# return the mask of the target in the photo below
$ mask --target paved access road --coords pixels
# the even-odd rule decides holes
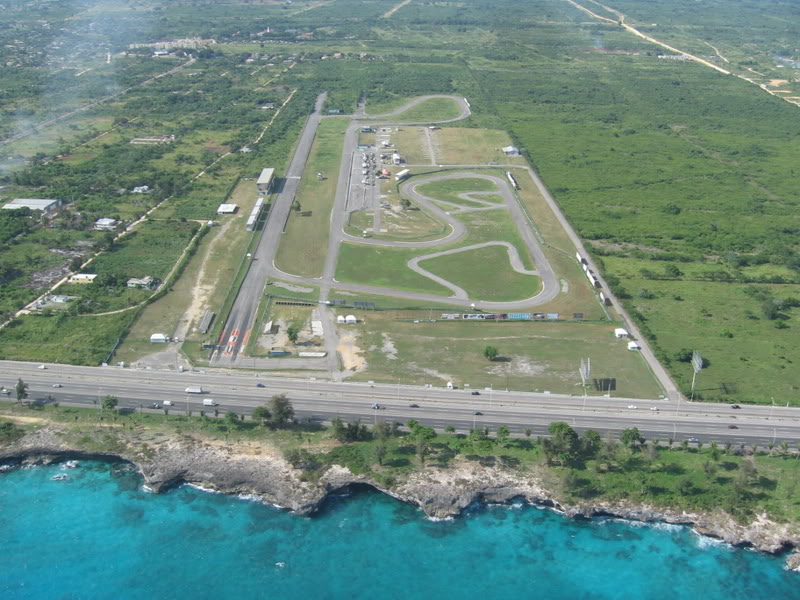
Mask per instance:
[[[767,445],[774,442],[800,443],[800,409],[760,406],[743,406],[737,411],[728,405],[598,397],[584,397],[481,389],[477,397],[472,391],[397,385],[288,379],[238,371],[179,372],[59,365],[49,365],[43,370],[36,364],[0,360],[0,385],[12,391],[19,376],[29,385],[29,400],[47,402],[50,395],[54,401],[95,407],[106,394],[118,397],[120,406],[146,410],[154,402],[172,401],[174,411],[201,411],[203,398],[214,398],[221,413],[232,410],[246,415],[277,393],[287,393],[299,417],[325,421],[337,416],[369,422],[379,419],[404,422],[411,418],[440,429],[450,424],[463,431],[472,427],[508,425],[513,432],[521,433],[530,427],[535,435],[542,435],[552,421],[565,421],[580,430],[590,429],[618,434],[624,428],[637,427],[650,439],[679,441],[691,438],[722,443]],[[201,386],[204,393],[197,395],[184,393],[187,386]],[[372,409],[373,402],[384,406],[380,411]]]

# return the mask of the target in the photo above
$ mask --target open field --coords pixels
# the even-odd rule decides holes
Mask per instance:
[[[510,164],[525,164],[525,158],[506,156],[500,149],[514,144],[506,131],[483,129],[475,129],[460,127],[444,127],[431,132],[432,139],[436,153],[436,161],[440,164],[489,164],[493,163]]]
[[[359,334],[357,344],[367,364],[367,369],[354,375],[357,380],[401,381],[407,383],[442,385],[450,380],[459,386],[467,384],[476,389],[493,386],[496,391],[508,389],[583,394],[577,369],[581,358],[591,358],[593,379],[616,378],[616,387],[611,395],[629,397],[658,397],[661,391],[639,353],[627,351],[625,342],[613,336],[614,325],[576,322],[482,322],[444,321],[415,323],[397,320],[391,311],[354,313],[364,323],[357,326]],[[492,363],[483,357],[483,349],[488,345],[496,346],[501,358]],[[590,387],[589,394],[607,393]],[[431,318],[437,319],[441,316],[434,311]]]
[[[471,299],[486,301],[511,301],[532,297],[541,290],[541,282],[537,276],[518,273],[510,267],[507,249],[501,246],[491,246],[424,260],[419,263],[421,267],[443,278],[465,290]]]
[[[460,111],[458,105],[452,100],[448,98],[430,98],[407,110],[391,117],[391,120],[395,122],[432,122],[452,119],[458,116]]]
[[[300,208],[291,212],[276,258],[276,266],[284,272],[309,277],[316,277],[321,275],[328,245],[330,213],[334,200],[340,163],[342,159],[342,137],[349,121],[344,118],[322,119],[296,198]],[[317,172],[322,172],[326,178],[320,181],[317,177]],[[312,213],[308,216],[302,216],[307,211]]]
[[[432,164],[432,160],[429,154],[425,136],[425,129],[421,127],[404,126],[399,128],[391,133],[391,142],[408,164]]]
[[[386,247],[378,247],[354,243],[342,243],[340,251],[339,260],[336,272],[336,281],[351,283],[357,283],[407,291],[416,291],[445,296],[449,296],[451,292],[433,281],[408,269],[406,262],[421,253],[417,250]]]

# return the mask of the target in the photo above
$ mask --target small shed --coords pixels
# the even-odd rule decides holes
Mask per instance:
[[[238,206],[237,204],[229,203],[224,203],[219,206],[217,210],[217,214],[233,214],[237,212]]]
[[[628,350],[636,351],[641,350],[641,346],[635,341],[629,341],[627,345]]]
[[[150,336],[150,343],[164,343],[169,342],[170,337],[165,334],[161,333],[155,333]]]
[[[355,315],[347,315],[345,318],[345,323],[350,324],[355,324],[359,321],[358,320]]]
[[[623,328],[615,328],[614,333],[615,337],[620,338],[625,338],[629,337],[629,334],[627,330]]]
[[[346,322],[345,318],[346,317],[342,315],[338,315],[337,318],[337,322],[338,324],[342,324]]]
[[[77,284],[89,284],[93,282],[97,278],[97,274],[75,274],[68,279],[68,283]]]

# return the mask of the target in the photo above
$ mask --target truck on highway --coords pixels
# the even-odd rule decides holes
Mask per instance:
[[[203,398],[203,406],[212,406],[210,407],[218,406],[218,403],[213,399],[209,398],[205,398],[204,400]]]
[[[200,394],[204,393],[202,386],[190,386],[185,389],[185,393],[190,394]]]

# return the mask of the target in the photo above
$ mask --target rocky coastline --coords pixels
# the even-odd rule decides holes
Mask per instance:
[[[487,467],[472,463],[458,463],[446,469],[427,468],[390,487],[383,486],[369,476],[355,475],[341,466],[330,466],[318,479],[310,480],[277,454],[246,453],[234,447],[176,440],[148,452],[130,445],[124,452],[92,452],[70,447],[52,430],[44,429],[28,435],[11,445],[0,449],[0,465],[7,468],[51,464],[73,459],[123,461],[133,464],[142,475],[146,486],[156,494],[185,483],[231,495],[244,495],[303,515],[315,513],[331,493],[356,484],[367,485],[399,500],[419,507],[429,519],[455,518],[474,503],[506,503],[519,500],[535,505],[551,508],[571,518],[610,517],[643,522],[661,522],[691,527],[696,533],[717,539],[729,544],[772,554],[787,554],[786,567],[800,571],[800,526],[772,521],[764,514],[742,525],[722,511],[703,513],[666,510],[649,506],[598,501],[582,503],[563,503],[535,477],[530,474],[498,467]]]

